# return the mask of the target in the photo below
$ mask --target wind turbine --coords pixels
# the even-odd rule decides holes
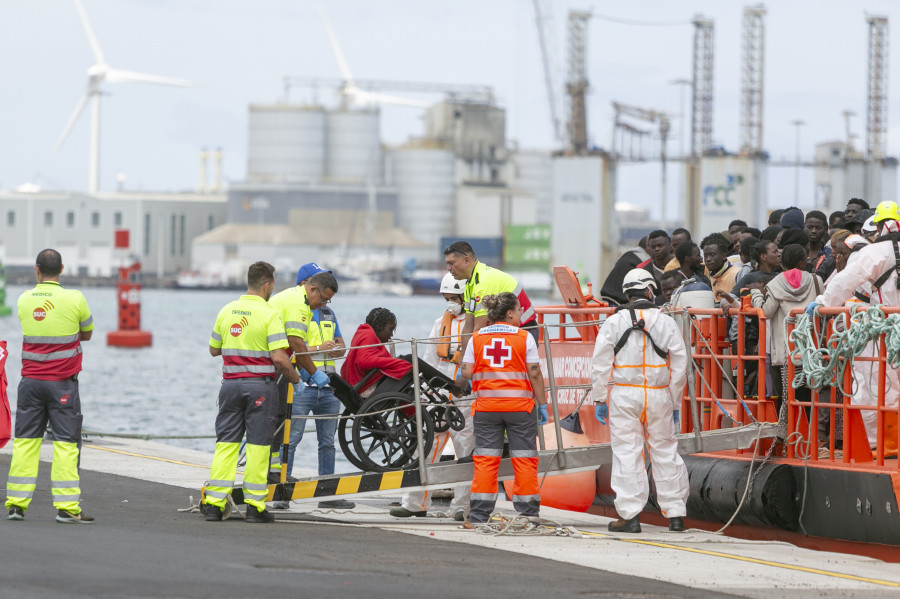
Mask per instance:
[[[118,83],[138,82],[185,87],[189,87],[191,83],[185,80],[170,78],[111,68],[106,62],[102,51],[80,0],[73,0],[95,60],[94,64],[87,70],[88,80],[85,92],[65,127],[54,149],[54,154],[59,150],[87,104],[91,101],[91,128],[89,174],[89,193],[97,193],[99,185],[100,106],[101,84],[105,82]]]
[[[317,8],[343,78],[343,84],[339,92],[343,100],[344,108],[348,102],[359,105],[371,105],[392,104],[420,108],[428,107],[429,103],[406,98],[373,92],[365,91],[356,86],[353,75],[343,55],[340,45],[327,17],[320,5]]]

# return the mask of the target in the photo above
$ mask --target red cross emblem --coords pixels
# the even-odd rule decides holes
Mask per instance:
[[[489,361],[492,367],[499,368],[503,368],[506,362],[511,359],[512,355],[511,349],[506,343],[504,339],[500,338],[494,340],[490,346],[485,346],[483,350],[483,355],[484,359]]]

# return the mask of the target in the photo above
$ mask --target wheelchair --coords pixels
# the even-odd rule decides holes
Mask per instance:
[[[360,396],[359,391],[378,371],[374,370],[354,386],[349,385],[338,373],[329,373],[332,389],[344,407],[337,434],[341,450],[351,464],[365,472],[383,472],[400,470],[417,464],[416,454],[419,449],[416,428],[414,392],[418,384],[422,409],[422,452],[426,455],[432,450],[435,434],[451,429],[462,430],[466,424],[462,411],[451,403],[450,394],[464,394],[451,379],[419,358],[418,363],[419,377],[415,382],[412,369],[400,379],[385,377],[377,383],[373,392],[367,397]],[[412,356],[406,355],[398,358],[411,362]]]

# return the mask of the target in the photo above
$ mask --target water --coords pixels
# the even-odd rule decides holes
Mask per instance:
[[[221,306],[240,296],[238,292],[146,289],[142,293],[142,328],[153,333],[153,344],[151,348],[127,349],[106,346],[106,334],[117,327],[116,291],[111,288],[84,288],[84,293],[94,316],[95,328],[92,340],[83,345],[83,370],[79,378],[85,430],[112,433],[209,437],[187,440],[166,440],[161,442],[209,452],[214,450],[216,401],[221,382],[222,358],[212,358],[208,352],[209,336]],[[442,296],[397,297],[381,296],[337,296],[333,304],[343,336],[348,346],[357,327],[373,307],[387,307],[396,314],[398,322],[395,339],[427,338],[434,321],[442,312],[446,304]],[[0,338],[7,341],[9,352],[6,368],[10,406],[14,411],[21,368],[21,331],[17,317],[0,318]],[[316,470],[317,462],[315,433],[307,432],[297,451],[295,462],[297,468]],[[346,472],[354,470],[337,448],[336,472]],[[27,288],[10,286],[8,290],[8,304],[15,309],[15,300]],[[409,353],[409,344],[397,345],[397,353]]]

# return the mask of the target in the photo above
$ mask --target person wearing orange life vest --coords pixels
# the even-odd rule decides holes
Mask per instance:
[[[51,498],[57,511],[56,521],[62,523],[94,523],[94,518],[85,514],[80,505],[81,494],[79,468],[82,422],[78,378],[82,365],[81,341],[90,341],[94,327],[92,315],[84,297],[79,291],[62,288],[58,282],[63,266],[60,254],[54,249],[45,249],[38,254],[35,267],[37,286],[19,296],[17,308],[23,335],[21,380],[18,386],[17,409],[12,457],[7,484],[6,506],[9,520],[24,520],[36,487],[42,441],[48,421],[53,434],[53,458],[51,470]]]
[[[654,278],[645,269],[634,269],[624,277],[623,290],[630,301],[603,322],[597,335],[592,361],[593,396],[597,420],[604,425],[609,421],[612,454],[611,486],[615,493],[615,508],[621,518],[607,526],[611,532],[641,533],[639,515],[649,498],[649,485],[643,454],[645,437],[648,443],[658,502],[664,516],[668,517],[670,531],[683,531],[689,487],[687,468],[677,451],[678,445],[675,435],[679,406],[686,381],[687,353],[680,329],[671,317],[662,313],[653,303]],[[613,388],[607,406],[607,392],[612,372]]]
[[[473,332],[478,330],[487,323],[487,311],[482,302],[485,297],[505,292],[513,292],[523,310],[521,317],[521,327],[528,330],[537,341],[538,335],[536,314],[525,291],[515,278],[504,272],[486,265],[478,260],[471,245],[464,241],[457,241],[445,247],[444,253],[447,270],[458,280],[466,280],[463,308],[466,313],[466,321],[460,351],[464,351]]]
[[[439,342],[427,344],[423,360],[454,381],[460,375],[462,356],[455,348],[460,344],[465,318],[462,308],[465,281],[456,279],[448,272],[441,282],[440,291],[447,302],[443,315],[435,320],[428,338]],[[430,463],[439,461],[449,438],[452,442],[457,459],[470,456],[475,447],[471,410],[473,395],[452,399],[453,405],[461,411],[465,419],[465,427],[459,431],[452,428],[448,431],[436,434],[430,457]],[[390,514],[396,517],[425,517],[431,502],[431,492],[418,491],[404,495],[401,502],[401,507],[392,508]],[[469,502],[469,483],[454,487],[454,494],[450,506],[450,514],[456,521],[464,521]]]
[[[206,521],[222,521],[224,507],[234,485],[240,445],[246,431],[246,462],[243,484],[244,501],[247,505],[245,520],[250,523],[269,523],[275,520],[266,507],[269,448],[277,425],[278,397],[275,379],[279,373],[292,384],[297,384],[300,378],[284,350],[289,347],[284,322],[279,312],[267,303],[274,287],[274,267],[264,262],[256,262],[249,267],[247,277],[248,293],[228,304],[219,312],[209,343],[210,355],[223,357],[223,380],[218,399],[218,415],[216,421],[217,442],[210,472],[210,479],[203,502]]]
[[[475,398],[473,416],[476,445],[473,455],[474,473],[471,488],[469,521],[471,525],[484,524],[490,519],[498,496],[497,475],[503,451],[505,432],[509,445],[509,452],[515,475],[512,494],[513,505],[517,512],[527,517],[538,517],[540,507],[540,489],[538,481],[538,454],[536,440],[538,429],[537,410],[541,426],[548,421],[547,402],[537,346],[533,336],[520,327],[522,307],[514,294],[506,292],[481,298],[489,324],[476,332],[467,347],[463,359],[463,377],[472,381]]]

